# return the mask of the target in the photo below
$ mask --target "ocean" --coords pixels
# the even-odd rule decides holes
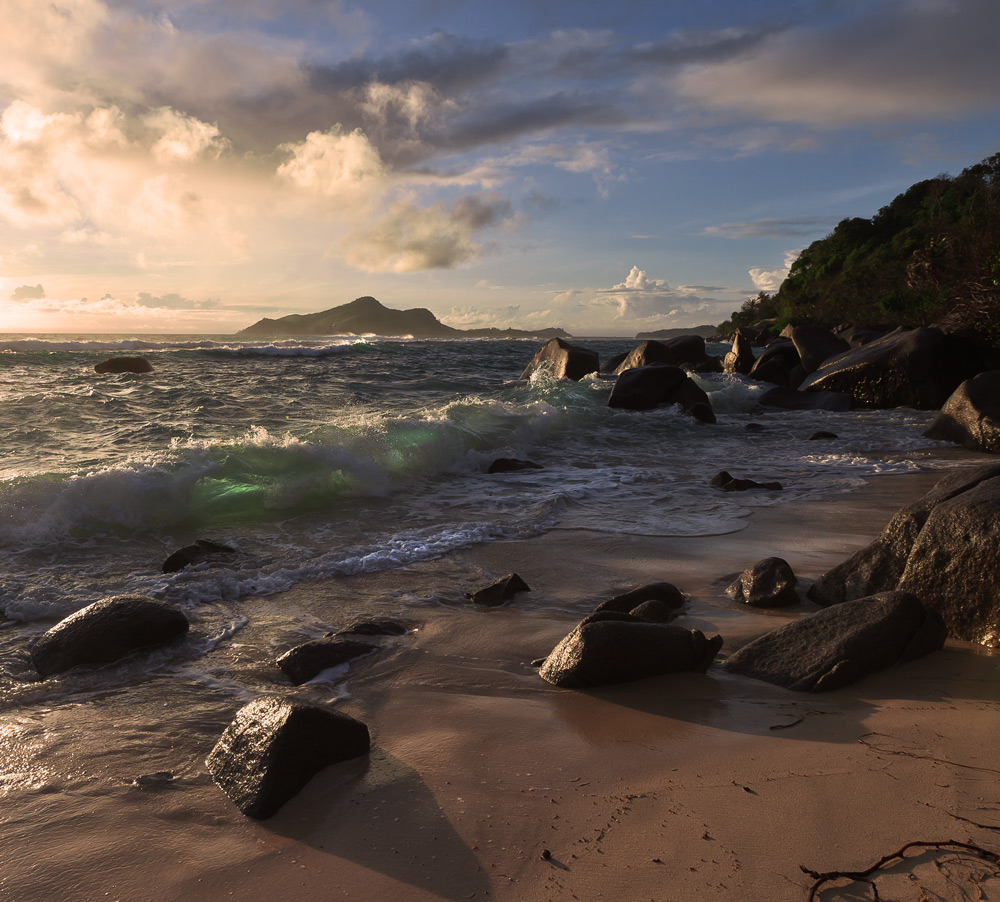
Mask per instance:
[[[933,414],[917,411],[792,412],[758,406],[757,399],[768,386],[721,373],[694,377],[709,395],[719,423],[705,426],[674,407],[636,413],[606,407],[613,379],[595,376],[578,383],[518,377],[541,343],[521,340],[439,341],[344,337],[267,342],[220,336],[0,336],[0,586],[2,691],[9,701],[72,696],[77,681],[56,679],[40,685],[26,654],[32,638],[75,610],[107,595],[141,592],[185,609],[196,625],[186,651],[186,674],[216,667],[210,652],[241,637],[248,599],[269,599],[269,645],[321,635],[329,622],[301,623],[295,610],[283,614],[282,593],[302,583],[353,574],[384,573],[446,557],[456,549],[563,529],[646,535],[722,535],[745,528],[755,507],[803,503],[856,488],[866,476],[938,467],[940,445],[921,436]],[[199,538],[226,544],[236,553],[165,575],[160,566],[173,551]],[[783,483],[782,492],[725,493],[707,484],[721,468],[741,477]],[[149,374],[97,375],[93,365],[114,355],[142,355],[154,368]],[[528,458],[542,468],[491,476],[487,468],[498,457]],[[605,359],[636,344],[628,339],[580,340]],[[460,591],[396,601],[396,605],[459,602]],[[834,432],[837,439],[809,440],[817,429]],[[213,679],[238,686],[238,676],[214,673]],[[722,355],[728,347],[709,344],[710,353]]]
[[[540,341],[417,341],[343,336],[304,341],[245,341],[229,336],[0,336],[0,800],[0,898],[69,900],[220,899],[224,888],[255,898],[259,868],[278,864],[287,843],[319,868],[312,898],[329,898],[326,874],[344,866],[324,852],[325,805],[350,807],[371,792],[422,793],[428,817],[378,839],[379,813],[358,836],[363,884],[386,863],[386,848],[402,841],[419,845],[420,830],[443,828],[435,796],[407,769],[437,759],[437,751],[459,743],[461,768],[444,754],[438,792],[448,799],[455,768],[489,782],[468,760],[482,738],[458,735],[436,709],[507,694],[517,709],[538,714],[539,682],[528,663],[606,594],[630,587],[629,544],[651,548],[650,536],[718,537],[712,560],[736,567],[727,549],[763,506],[799,507],[789,523],[809,523],[808,506],[857,490],[869,476],[935,470],[978,457],[922,437],[934,414],[918,411],[790,412],[758,405],[766,386],[723,374],[694,377],[708,393],[719,422],[708,426],[671,407],[635,413],[607,407],[613,380],[595,376],[578,383],[518,379]],[[318,810],[306,800],[262,826],[249,823],[211,781],[204,759],[240,706],[266,693],[343,706],[375,727],[372,769],[345,795],[326,786]],[[32,641],[60,619],[102,597],[141,592],[183,609],[192,627],[183,640],[95,670],[71,670],[42,680],[30,662]],[[372,659],[326,671],[294,688],[274,663],[285,650],[362,617],[396,617],[411,631],[388,639]],[[491,561],[523,568],[532,588],[509,609],[471,610],[465,595],[500,576]],[[722,591],[693,603],[683,622],[728,635],[739,614]],[[224,544],[234,551],[165,575],[163,561],[198,538]],[[707,482],[721,468],[739,477],[783,483],[782,491],[724,493]],[[108,357],[137,355],[152,363],[150,374],[98,375],[93,366]],[[612,548],[622,555],[621,573],[593,578],[585,572],[588,549]],[[427,710],[392,715],[391,701],[412,682]],[[415,854],[403,877],[436,886],[436,863]],[[529,459],[542,468],[489,475],[497,457]],[[635,341],[578,340],[607,359]],[[555,562],[521,539],[579,551]],[[885,521],[845,523],[845,534],[874,535]],[[518,650],[496,659],[499,629]],[[477,874],[468,845],[456,843],[456,857]],[[571,577],[571,591],[555,586],[558,572]],[[836,433],[836,439],[809,440],[818,429]],[[713,587],[724,572],[699,577]]]

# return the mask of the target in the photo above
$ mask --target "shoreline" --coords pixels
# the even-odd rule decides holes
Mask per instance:
[[[968,839],[996,849],[995,833],[968,823],[1000,823],[999,756],[992,730],[1000,687],[997,656],[950,639],[944,650],[821,695],[804,694],[723,673],[670,675],[586,692],[558,689],[542,681],[528,662],[546,654],[596,603],[631,586],[668,579],[693,598],[676,624],[724,636],[723,654],[790,617],[816,609],[809,601],[782,611],[743,611],[724,594],[731,576],[765,556],[784,556],[801,579],[813,579],[874,538],[893,514],[948,473],[943,471],[871,477],[863,488],[830,499],[755,509],[741,532],[706,537],[633,536],[556,529],[535,538],[474,546],[438,562],[302,586],[276,598],[284,605],[314,605],[326,593],[431,598],[455,581],[518,572],[534,590],[497,609],[427,602],[404,609],[419,630],[348,672],[342,710],[367,722],[374,738],[371,757],[324,770],[272,819],[258,823],[244,818],[208,777],[203,758],[239,703],[223,698],[211,716],[185,719],[183,711],[211,690],[203,685],[166,688],[154,681],[29,716],[16,715],[1,742],[7,772],[1,788],[12,811],[1,846],[0,898],[163,900],[241,898],[390,900],[733,899],[777,902],[806,899],[811,879],[798,869],[857,869],[913,840]],[[930,889],[945,880],[927,854],[878,881],[886,898],[920,898],[911,871]],[[177,775],[166,789],[140,790],[129,781],[160,769]],[[49,776],[17,781],[17,767],[30,772],[32,748],[43,753]],[[247,608],[276,603],[274,598],[252,600]]]

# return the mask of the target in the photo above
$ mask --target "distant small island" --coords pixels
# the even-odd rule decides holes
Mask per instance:
[[[569,333],[559,328],[531,330],[489,328],[462,330],[444,325],[426,308],[399,310],[387,308],[373,297],[366,296],[340,306],[312,314],[292,314],[276,319],[265,318],[235,334],[243,337],[260,338],[313,336],[340,334],[370,334],[393,337],[411,336],[415,338],[538,338],[545,339],[570,337]]]
[[[706,339],[717,334],[718,330],[718,326],[702,324],[697,326],[682,328],[670,328],[636,334],[636,340],[661,340],[690,335],[697,335]]]

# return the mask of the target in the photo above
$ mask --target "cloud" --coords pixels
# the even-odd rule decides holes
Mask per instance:
[[[355,230],[343,243],[343,256],[348,263],[369,272],[405,273],[431,269],[451,268],[479,258],[482,248],[474,236],[480,231],[508,220],[511,214],[509,203],[496,198],[485,200],[470,196],[460,198],[450,207],[440,203],[421,208],[409,201],[398,201],[390,205],[388,212],[374,223]]]
[[[194,117],[180,113],[168,107],[162,107],[143,116],[143,123],[160,136],[152,145],[151,152],[154,158],[160,162],[181,161],[190,161],[204,155],[218,157],[229,144],[221,135],[217,125],[203,122]]]
[[[727,222],[703,228],[702,235],[733,239],[756,238],[781,238],[810,236],[818,233],[826,234],[844,217],[826,216],[815,217],[769,218],[738,222]]]
[[[9,298],[14,301],[22,301],[27,300],[40,299],[45,297],[45,292],[42,284],[32,286],[27,285],[16,287]]]
[[[649,279],[645,270],[641,270],[634,264],[624,281],[612,287],[611,291],[633,291],[637,292],[660,291],[669,291],[669,286],[666,281],[653,279]]]
[[[177,310],[198,310],[215,309],[221,306],[218,298],[210,298],[200,301],[192,300],[175,293],[169,293],[157,297],[148,292],[138,292],[135,303],[140,306],[146,308]]]
[[[691,66],[677,77],[679,94],[700,105],[776,122],[796,122],[826,128],[955,118],[970,111],[996,109],[1000,92],[1000,69],[994,63],[994,37],[1000,29],[1000,7],[992,0],[959,0],[955,3],[892,1],[865,7],[863,12],[841,24],[824,28],[791,27],[768,35],[742,55],[722,62]]]
[[[754,287],[761,291],[772,292],[777,291],[789,272],[791,266],[799,256],[801,250],[790,250],[785,253],[784,265],[779,268],[769,270],[759,266],[751,267],[748,272]]]
[[[277,149],[291,155],[290,159],[278,166],[276,174],[303,190],[315,192],[329,198],[346,197],[371,192],[373,184],[380,194],[384,189],[384,182],[387,173],[378,151],[359,128],[347,133],[338,125],[325,132],[310,132],[303,142],[283,144]]]

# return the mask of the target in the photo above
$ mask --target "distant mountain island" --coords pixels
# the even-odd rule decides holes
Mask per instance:
[[[235,334],[243,337],[260,338],[311,336],[339,334],[372,334],[392,337],[411,336],[415,338],[569,338],[570,334],[559,328],[532,330],[486,328],[481,329],[461,330],[443,324],[426,307],[401,310],[387,308],[373,297],[366,296],[340,306],[312,314],[292,314],[276,319],[265,318]]]
[[[703,338],[708,338],[715,335],[718,331],[718,326],[710,325],[700,325],[696,326],[683,328],[671,328],[636,334],[636,340],[659,340],[672,338],[689,335],[697,335]]]

